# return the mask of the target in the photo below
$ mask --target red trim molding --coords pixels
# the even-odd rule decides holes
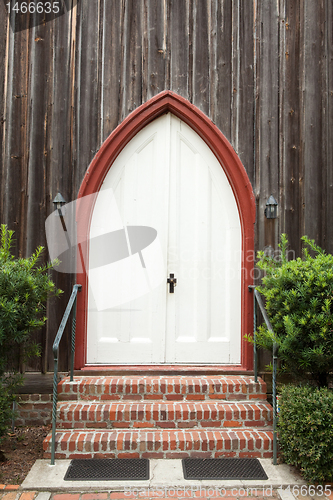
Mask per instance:
[[[255,199],[251,184],[243,165],[231,145],[221,132],[206,115],[184,98],[170,91],[164,91],[139,107],[128,116],[111,134],[103,144],[91,163],[82,182],[77,199],[98,192],[106,175],[116,158],[129,141],[144,127],[163,114],[170,112],[188,124],[206,143],[214,153],[225,172],[232,187],[239,211],[242,233],[242,326],[241,363],[240,370],[252,370],[253,356],[251,345],[243,339],[245,334],[253,331],[253,299],[247,288],[252,284],[252,275],[254,260],[254,233],[255,211]],[[87,273],[80,271],[77,275],[77,283],[82,284],[82,291],[78,296],[77,330],[75,368],[82,369],[86,364],[87,303],[88,299]],[[89,234],[93,205],[77,216],[78,241],[87,241]],[[84,243],[79,246],[80,257],[77,261],[87,262],[88,246]]]

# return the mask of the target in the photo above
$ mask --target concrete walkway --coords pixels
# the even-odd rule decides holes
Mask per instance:
[[[333,500],[333,485],[315,486],[308,486],[293,467],[284,464],[273,466],[271,459],[259,459],[268,477],[265,481],[254,480],[250,481],[189,481],[184,479],[183,474],[181,460],[150,460],[150,480],[144,481],[64,481],[64,477],[71,460],[57,460],[55,466],[51,466],[49,460],[37,460],[21,486],[8,486],[0,485],[0,500],[159,500],[181,499],[206,500],[238,500],[251,498],[257,500]]]
[[[273,466],[271,459],[259,459],[268,477],[265,481],[254,480],[250,481],[189,481],[184,479],[181,460],[150,460],[150,479],[146,481],[64,481],[64,477],[71,460],[57,460],[55,466],[51,466],[49,460],[37,460],[27,477],[20,487],[11,487],[0,492],[0,500],[145,500],[155,499],[166,500],[175,499],[216,500],[220,499],[231,500],[238,500],[249,497],[260,500],[311,500],[317,496],[319,500],[333,500],[333,490],[328,486],[322,490],[318,487],[310,489],[305,482],[293,468],[285,464]]]
[[[185,480],[182,468],[182,460],[178,459],[161,460],[157,459],[150,459],[150,479],[145,481],[66,481],[63,479],[72,460],[57,460],[54,466],[50,466],[50,460],[37,460],[30,472],[22,484],[22,488],[28,490],[34,489],[38,491],[47,490],[54,491],[58,491],[62,489],[68,491],[97,491],[104,490],[130,492],[131,488],[151,490],[161,489],[165,491],[169,488],[177,488],[200,487],[209,488],[213,487],[220,488],[227,488],[252,487],[265,488],[271,485],[273,489],[282,485],[286,486],[291,485],[301,485],[305,483],[299,475],[295,473],[293,468],[285,464],[274,466],[271,459],[259,459],[268,477],[266,481],[251,480],[245,481]]]

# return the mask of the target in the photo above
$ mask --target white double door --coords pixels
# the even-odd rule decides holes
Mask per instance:
[[[169,113],[153,121],[137,134],[124,148],[111,167],[98,194],[91,220],[89,258],[89,278],[87,336],[87,364],[122,364],[182,363],[189,364],[240,364],[241,328],[241,228],[238,210],[232,189],[222,167],[206,143],[184,122]],[[167,281],[172,273],[177,281],[174,291]]]

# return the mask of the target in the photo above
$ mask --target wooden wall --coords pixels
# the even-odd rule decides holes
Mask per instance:
[[[54,20],[13,33],[8,19],[4,1],[0,6],[0,100],[1,222],[15,230],[18,254],[29,256],[38,244],[46,245],[44,221],[53,208],[52,200],[59,190],[67,201],[74,200],[87,167],[103,142],[117,125],[136,107],[163,90],[170,89],[191,101],[213,120],[229,140],[240,157],[252,183],[257,202],[256,249],[275,244],[279,233],[287,231],[292,249],[300,253],[300,237],[305,233],[329,251],[333,252],[333,230],[330,217],[333,212],[333,144],[332,137],[333,61],[333,8],[331,0],[79,0],[76,6],[67,0],[64,14]],[[51,346],[69,295],[73,279],[55,272],[56,284],[66,292],[61,299],[49,301],[47,313],[49,318],[47,329],[35,336],[44,346],[43,358],[29,364],[28,370],[52,370]],[[279,201],[279,218],[274,225],[264,218],[265,203],[271,193]],[[63,354],[60,369],[67,369],[67,356]],[[27,26],[34,24],[27,16]],[[62,352],[67,348],[65,339]]]

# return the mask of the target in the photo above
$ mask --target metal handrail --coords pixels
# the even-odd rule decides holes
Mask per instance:
[[[57,403],[58,368],[59,346],[63,333],[71,312],[74,306],[72,322],[71,339],[71,354],[70,377],[70,381],[73,382],[74,362],[75,342],[76,320],[76,311],[77,293],[81,290],[82,286],[76,283],[73,287],[72,293],[68,303],[56,336],[53,344],[54,366],[53,391],[52,423],[51,459],[51,465],[54,465],[55,461],[55,435],[56,425]]]
[[[273,414],[273,464],[277,466],[277,416],[276,393],[276,386],[277,364],[277,346],[275,342],[273,344],[273,363],[272,386],[272,392]],[[264,320],[269,331],[274,334],[273,328],[269,319],[260,295],[258,291],[255,286],[249,286],[249,290],[254,292],[254,327],[253,331],[254,351],[254,364],[255,382],[257,382],[257,356],[256,333],[256,304],[258,304]]]

